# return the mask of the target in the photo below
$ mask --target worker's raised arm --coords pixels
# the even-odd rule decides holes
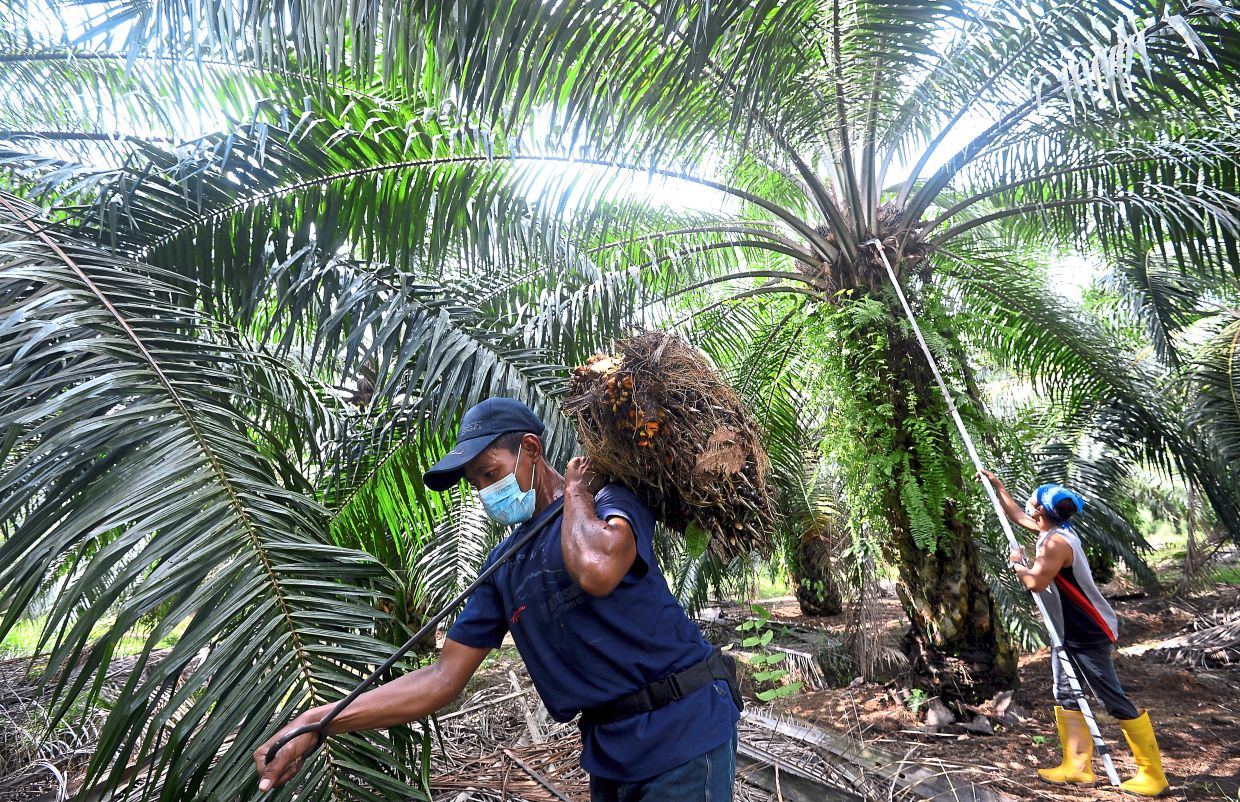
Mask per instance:
[[[1025,511],[1022,505],[1018,504],[1006,488],[1003,483],[993,472],[983,469],[978,474],[979,479],[987,477],[995,490],[1005,514],[1014,523],[1030,531],[1038,531],[1038,525]]]
[[[444,706],[460,693],[490,650],[471,647],[447,639],[439,657],[435,663],[384,684],[361,695],[328,725],[328,733],[334,734],[401,725],[424,718]],[[259,791],[283,785],[293,778],[300,769],[302,760],[314,750],[318,739],[314,733],[304,734],[286,744],[269,765],[266,760],[268,750],[284,733],[301,726],[318,723],[335,705],[325,704],[305,711],[255,751],[254,759],[260,778]]]
[[[589,459],[577,456],[568,463],[565,476],[563,518],[561,530],[562,552],[567,571],[576,583],[591,596],[606,596],[616,588],[633,565],[638,553],[634,532],[629,522],[620,516],[600,519],[595,508],[595,495],[601,483],[590,468]]]

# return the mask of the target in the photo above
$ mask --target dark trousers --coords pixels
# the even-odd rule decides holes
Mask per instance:
[[[732,802],[737,740],[734,734],[728,742],[675,768],[644,781],[627,783],[592,776],[590,782],[590,802]]]
[[[1123,690],[1116,672],[1112,655],[1112,645],[1105,645],[1088,648],[1064,647],[1074,665],[1078,679],[1082,685],[1082,693],[1091,689],[1110,715],[1119,720],[1131,720],[1139,717],[1139,712]],[[1054,678],[1054,692],[1057,703],[1065,709],[1079,710],[1079,705],[1073,694],[1059,659],[1052,654],[1052,663]]]

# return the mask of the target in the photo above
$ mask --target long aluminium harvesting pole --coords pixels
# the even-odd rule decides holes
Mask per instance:
[[[1031,593],[1049,636],[1053,659],[1058,659],[1072,692],[1080,707],[1097,751],[1101,755],[1111,786],[1119,786],[1120,780],[1112,761],[1110,752],[1102,737],[1095,718],[1083,692],[1073,664],[1051,619],[1040,594]],[[979,473],[985,469],[935,360],[880,241],[872,238],[863,244],[875,248],[885,267],[891,284],[913,331],[946,403],[971,460]],[[1014,551],[1020,548],[995,489],[983,474],[983,484],[1010,546]]]

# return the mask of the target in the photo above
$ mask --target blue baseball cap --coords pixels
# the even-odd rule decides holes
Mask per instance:
[[[514,399],[497,397],[484,400],[467,411],[463,417],[454,448],[423,475],[424,484],[431,490],[442,492],[456,485],[462,479],[464,467],[503,434],[513,432],[530,433],[541,435],[545,428],[544,423],[523,403]]]

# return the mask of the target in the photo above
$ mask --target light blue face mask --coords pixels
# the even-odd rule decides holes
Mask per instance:
[[[523,523],[532,517],[535,507],[535,491],[533,487],[534,465],[531,470],[531,489],[523,492],[520,488],[516,478],[516,468],[519,463],[521,453],[519,449],[516,464],[512,473],[480,491],[479,495],[487,515],[500,524],[511,526]]]

